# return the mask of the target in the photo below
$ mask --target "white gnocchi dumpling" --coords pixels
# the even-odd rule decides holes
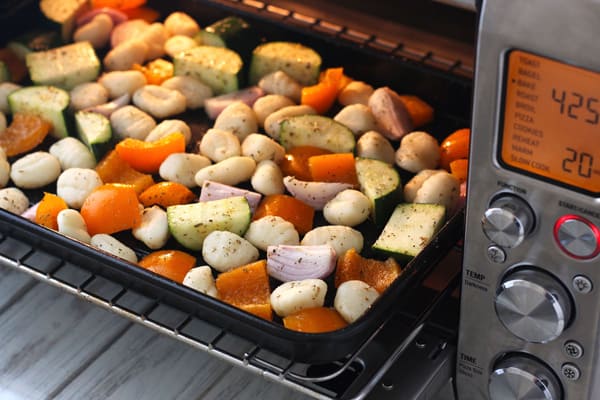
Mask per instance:
[[[73,35],[73,42],[79,42],[86,41],[90,42],[95,49],[101,49],[107,45],[110,39],[111,32],[114,26],[113,20],[108,14],[100,13],[93,18],[92,20],[76,29]]]
[[[109,98],[114,99],[120,97],[126,94],[132,96],[135,91],[147,84],[146,76],[141,71],[135,70],[127,70],[125,71],[113,71],[104,73],[97,81],[108,90]]]
[[[147,113],[136,107],[131,105],[127,105],[118,109],[111,114],[110,119],[111,125],[114,132],[118,138],[123,139],[131,137],[135,139],[144,140],[148,135],[156,126],[154,118]]]
[[[178,91],[161,86],[155,85],[145,85],[134,92],[132,99],[133,103],[142,110],[156,118],[161,119],[167,118],[171,116],[183,113],[186,109],[186,97]]]
[[[198,46],[198,42],[197,42],[191,37],[179,34],[177,34],[168,38],[166,42],[164,47],[165,51],[171,58],[175,58],[178,54],[182,52]]]
[[[54,156],[47,152],[41,151],[37,151],[26,155],[14,162],[11,167],[10,176],[15,185],[20,188],[27,189],[35,189],[40,188],[56,181],[61,172],[61,166],[59,160]]]
[[[337,289],[334,301],[334,307],[346,322],[350,323],[354,322],[370,309],[372,305],[377,299],[380,296],[376,289],[364,282],[359,280],[351,280],[342,283]]]
[[[358,252],[362,251],[364,243],[364,239],[362,233],[354,229],[347,226],[335,225],[327,225],[315,228],[306,233],[299,244],[306,246],[317,245],[329,245],[334,248],[335,252],[339,256],[343,255],[346,251],[353,248]]]
[[[426,132],[420,131],[416,131],[407,134],[402,137],[399,148],[396,152],[395,157],[396,165],[407,171],[415,173],[425,169],[433,169],[438,166],[440,158],[439,144],[436,138]]]
[[[20,215],[24,213],[29,207],[29,201],[26,195],[22,191],[17,188],[11,187],[0,189],[0,208],[5,210],[14,214]]]
[[[249,241],[238,235],[232,232],[226,231],[212,231],[205,239],[202,246],[202,256],[206,263],[219,272],[225,272],[237,267],[248,264],[255,261],[259,258],[259,251]]]
[[[173,153],[168,156],[161,164],[159,168],[159,174],[163,180],[177,182],[182,184],[189,188],[197,187],[195,177],[198,171],[211,165],[211,161],[206,157],[199,154],[185,153]]]
[[[108,253],[132,263],[137,263],[138,259],[136,254],[133,249],[129,247],[112,236],[107,234],[97,234],[91,237],[90,244],[95,247]]]
[[[109,98],[109,93],[105,86],[97,82],[84,82],[74,87],[70,92],[70,105],[73,110],[82,110],[91,107],[106,103]]]
[[[212,274],[212,269],[208,266],[199,266],[193,268],[187,272],[184,278],[182,284],[195,290],[212,297],[217,297],[218,294],[214,278]]]
[[[164,25],[166,30],[170,36],[179,35],[183,35],[191,38],[195,36],[200,30],[198,23],[189,15],[183,12],[176,11],[170,14],[165,18]]]
[[[205,181],[213,181],[233,186],[242,182],[249,180],[252,176],[256,168],[256,163],[251,157],[238,156],[234,156],[199,170],[195,176],[195,181],[198,186],[202,186]]]
[[[199,145],[200,153],[215,162],[219,162],[232,157],[241,155],[241,146],[239,138],[232,132],[227,130],[212,128],[207,131],[202,138]]]
[[[166,211],[158,206],[147,207],[142,211],[140,223],[131,230],[134,237],[142,242],[149,248],[155,250],[163,247],[167,242],[170,236]]]
[[[58,178],[57,183],[56,194],[64,200],[70,208],[80,209],[88,195],[96,188],[102,185],[103,183],[99,175],[94,169],[84,168],[70,168],[63,171]]]
[[[64,235],[87,244],[91,243],[91,237],[88,232],[86,224],[84,219],[78,211],[73,209],[63,209],[57,215],[57,220],[58,232]]]
[[[282,284],[273,290],[270,297],[270,302],[274,312],[281,317],[285,317],[305,309],[319,307],[323,307],[327,290],[327,283],[320,279],[306,279],[299,281],[289,281]]]
[[[243,140],[241,147],[241,155],[251,157],[258,163],[264,160],[270,160],[279,163],[285,158],[285,148],[272,139],[265,135],[257,133],[252,133]]]
[[[90,150],[83,142],[76,138],[72,137],[65,137],[52,144],[49,149],[49,153],[56,157],[59,160],[62,170],[66,170],[70,168],[94,168],[96,165],[96,159]]]
[[[258,163],[254,172],[251,178],[251,184],[253,189],[257,192],[266,195],[283,194],[285,191],[285,187],[283,181],[283,175],[280,168],[274,161],[268,160],[263,160]]]
[[[271,245],[299,245],[300,239],[297,231],[292,223],[278,216],[266,216],[251,222],[244,236],[249,242],[259,249],[265,251]]]
[[[447,212],[452,212],[456,207],[460,194],[460,181],[453,175],[444,170],[440,170],[440,172],[433,174],[423,182],[417,191],[413,201],[415,203],[437,204],[442,205],[446,208]]]
[[[189,109],[196,109],[204,107],[205,100],[213,96],[213,91],[211,87],[194,78],[187,76],[175,76],[164,81],[161,86],[169,89],[176,90],[184,96],[186,101],[186,107]]]
[[[370,85],[364,82],[360,81],[352,81],[341,90],[338,96],[338,102],[343,105],[359,104],[368,105],[368,101],[371,95],[374,91],[374,88]]]
[[[124,71],[132,69],[134,64],[143,64],[146,58],[149,48],[148,44],[139,39],[131,39],[133,40],[128,40],[119,44],[108,52],[103,61],[105,68],[109,71]]]
[[[6,186],[9,180],[10,176],[10,171],[11,167],[9,162],[8,161],[4,151],[0,146],[0,188],[2,188]]]
[[[276,111],[282,108],[289,106],[295,105],[294,101],[287,97],[282,95],[276,94],[269,94],[264,96],[257,99],[254,103],[252,107],[255,112],[259,126],[264,126],[265,119],[271,114]]]
[[[385,162],[389,164],[394,164],[395,160],[395,151],[390,141],[377,131],[371,130],[361,135],[356,144],[356,157],[375,159]]]
[[[323,212],[324,217],[330,224],[337,225],[343,225],[351,227],[358,225],[365,221],[369,217],[371,210],[371,203],[367,196],[358,190],[350,189],[346,189],[335,195],[336,196],[324,205]]]
[[[291,99],[296,103],[300,102],[302,87],[297,81],[283,71],[279,70],[266,75],[259,81],[258,86],[267,93],[281,95]]]
[[[146,137],[144,141],[150,142],[159,140],[173,133],[178,132],[183,134],[185,139],[185,143],[188,144],[191,140],[192,135],[190,126],[182,120],[176,119],[168,119],[162,121],[152,129]]]
[[[216,119],[213,128],[230,131],[242,141],[251,133],[258,132],[258,122],[255,114],[252,108],[240,101],[241,102],[235,102],[227,106],[219,115]]]
[[[354,134],[357,137],[368,131],[376,129],[376,121],[369,107],[363,104],[352,104],[345,107],[334,116],[334,120],[348,127]]]

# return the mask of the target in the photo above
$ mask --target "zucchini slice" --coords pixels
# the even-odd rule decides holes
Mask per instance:
[[[242,85],[242,72],[243,63],[239,54],[230,49],[211,46],[199,46],[179,53],[174,59],[174,74],[180,76],[190,76],[199,80],[212,88],[215,95],[233,92],[238,90]]]
[[[320,55],[312,49],[298,43],[288,42],[268,42],[257,47],[253,50],[249,74],[249,83],[253,85],[257,84],[260,79],[267,74],[281,70],[304,86],[313,85],[317,83],[320,71],[322,61]]]
[[[112,131],[109,119],[104,115],[94,112],[81,110],[75,113],[75,121],[77,133],[82,142],[89,148],[97,161],[101,159],[106,152],[112,148]]]
[[[260,37],[252,27],[244,20],[236,16],[229,16],[214,23],[206,27],[198,33],[199,42],[203,45],[228,48],[236,52],[241,56],[243,60],[249,60],[253,49],[260,43]]]
[[[167,218],[169,229],[173,237],[183,246],[192,250],[201,250],[204,239],[212,232],[218,230],[230,231],[242,236],[249,226],[251,218],[251,210],[248,202],[244,196],[236,196],[212,201],[173,206],[167,207]]]
[[[281,123],[280,142],[287,151],[292,147],[310,145],[322,148],[337,153],[346,153],[353,152],[356,141],[352,131],[344,125],[326,116],[312,115],[303,115],[286,118]]]
[[[39,116],[52,124],[51,135],[58,139],[68,136],[69,132],[68,108],[70,100],[70,96],[65,90],[52,86],[30,86],[13,91],[8,97],[8,101],[10,108],[12,114],[19,113],[33,114]]]
[[[395,209],[380,235],[375,242],[372,247],[375,250],[399,259],[402,261],[406,261],[416,256],[420,251],[424,249],[434,236],[441,228],[445,220],[445,207],[436,204],[404,203],[398,205]]]
[[[92,46],[89,42],[78,42],[45,51],[33,52],[26,55],[26,63],[29,70],[30,77],[33,82],[38,85],[54,85],[69,90],[81,83],[92,81],[98,77],[101,65],[99,60]]]
[[[401,179],[397,170],[391,165],[379,160],[364,158],[357,158],[355,163],[356,171],[361,191],[364,193],[371,202],[372,207],[371,218],[377,226],[383,226],[393,211],[395,207],[402,199],[402,190]]]

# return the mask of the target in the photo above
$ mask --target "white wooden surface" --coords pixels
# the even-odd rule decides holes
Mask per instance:
[[[44,283],[39,283],[25,274],[0,264],[0,400],[68,399],[85,400],[89,399],[140,400],[202,399],[305,400],[309,397],[216,358],[211,355],[134,323]]]

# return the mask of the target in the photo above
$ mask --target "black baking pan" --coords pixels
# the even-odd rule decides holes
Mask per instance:
[[[462,237],[463,215],[462,210],[450,217],[440,232],[419,255],[405,265],[403,273],[380,297],[370,310],[357,321],[343,329],[329,333],[309,334],[287,330],[280,323],[266,321],[141,268],[35,224],[19,216],[0,210],[0,233],[27,243],[34,247],[103,277],[162,301],[198,318],[209,321],[276,353],[299,362],[320,363],[338,360],[353,352],[393,313],[406,292],[417,286],[433,267]],[[450,71],[442,71],[423,62],[392,56],[388,53],[375,50],[355,41],[342,39],[339,34],[326,34],[307,26],[289,21],[287,17],[275,16],[234,1],[197,1],[149,2],[149,5],[160,11],[163,17],[175,10],[185,11],[196,18],[203,26],[229,15],[238,14],[254,25],[265,39],[298,41],[312,47],[322,55],[324,66],[344,66],[346,73],[353,78],[363,80],[375,86],[389,86],[399,92],[419,95],[436,109],[436,121],[424,129],[441,139],[456,129],[466,126],[470,112],[470,79],[457,76]],[[181,117],[190,121],[196,133],[210,127],[210,122],[202,112]],[[365,237],[365,250],[374,241],[379,231],[368,222],[359,227]],[[135,249],[140,257],[150,251],[127,235],[117,237]],[[53,191],[51,187],[27,192],[32,203],[40,199],[44,191]],[[178,248],[176,244],[170,242],[166,248]],[[403,174],[404,183],[411,176]]]

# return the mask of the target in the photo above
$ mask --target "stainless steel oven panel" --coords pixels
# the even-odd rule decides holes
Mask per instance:
[[[479,26],[474,94],[467,213],[462,288],[460,328],[457,358],[457,391],[460,399],[529,399],[534,393],[543,399],[600,399],[599,337],[600,299],[600,255],[580,260],[565,254],[558,245],[553,231],[556,220],[566,215],[582,216],[594,227],[600,227],[600,198],[575,191],[503,168],[497,160],[501,119],[505,56],[512,49],[519,49],[594,71],[600,71],[600,2],[579,0],[566,2],[558,0],[490,0],[483,3]],[[497,243],[487,238],[482,227],[483,216],[491,210],[500,214],[501,219],[524,223],[494,237]],[[507,305],[512,295],[522,296],[511,305]],[[518,232],[529,226],[533,226],[530,233]],[[600,129],[597,141],[589,146],[600,146]],[[598,241],[597,232],[592,232],[592,241]],[[527,315],[525,307],[535,311]],[[509,274],[523,268],[525,272]],[[494,201],[500,195],[504,201]]]

